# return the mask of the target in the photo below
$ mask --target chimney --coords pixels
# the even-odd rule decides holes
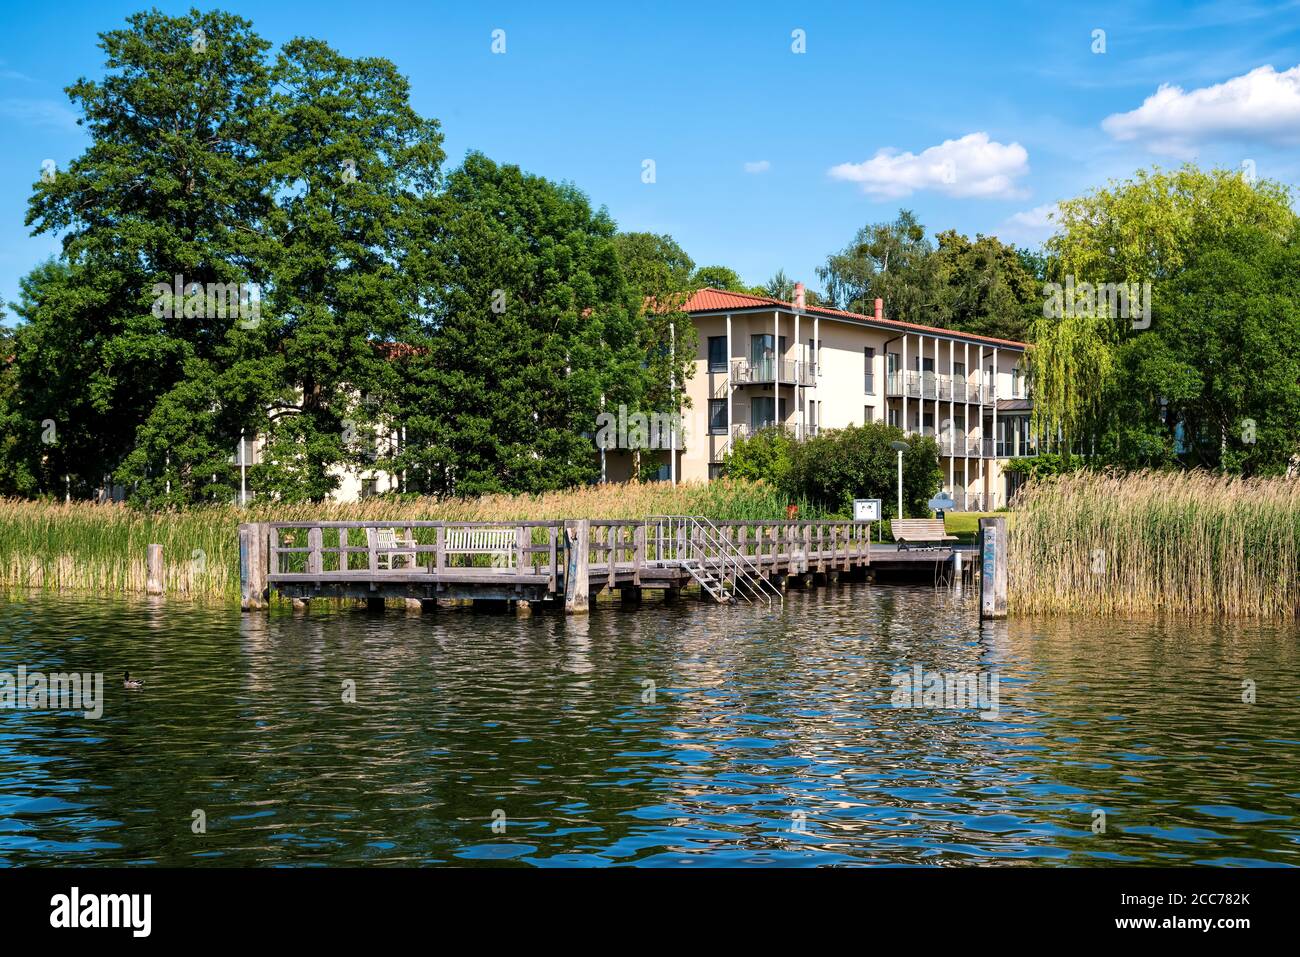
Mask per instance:
[[[801,310],[805,308],[805,290],[803,282],[796,282],[794,293],[794,304],[795,308]]]
[[[883,298],[876,298],[874,302],[874,315],[876,320],[879,321],[883,319]]]

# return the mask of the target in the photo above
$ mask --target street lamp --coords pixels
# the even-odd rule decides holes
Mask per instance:
[[[898,453],[897,465],[898,485],[898,509],[897,518],[903,519],[903,454],[908,448],[908,444],[902,441],[894,441],[890,443],[892,448]]]

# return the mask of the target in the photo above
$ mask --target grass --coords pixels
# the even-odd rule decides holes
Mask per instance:
[[[988,512],[946,512],[945,517],[945,531],[949,534],[956,535],[962,543],[970,544],[974,542],[978,534],[978,519],[988,517],[1006,517],[1008,513]]]
[[[573,518],[639,519],[658,514],[701,514],[717,520],[772,519],[785,518],[786,498],[764,483],[725,480],[704,484],[634,483],[586,487],[536,495],[494,495],[477,498],[380,498],[349,504],[255,505],[243,510],[233,506],[199,508],[177,512],[142,512],[121,505],[65,504],[0,498],[0,586],[12,589],[84,590],[107,594],[145,593],[147,544],[163,545],[165,588],[169,596],[201,600],[238,600],[238,526],[240,522],[326,520],[537,521]],[[800,517],[816,517],[817,511],[801,506]]]
[[[1115,615],[1163,613],[1185,616],[1261,617],[1294,616],[1300,607],[1300,485],[1282,478],[1241,479],[1206,473],[1141,473],[1121,474],[1082,473],[1029,484],[1018,494],[1015,517],[1008,534],[1008,601],[1012,613],[1076,613]]]

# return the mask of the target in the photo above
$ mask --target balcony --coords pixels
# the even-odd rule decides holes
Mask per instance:
[[[911,371],[905,372],[895,371],[887,375],[887,396],[975,403],[990,403],[997,399],[994,384],[990,382],[983,386],[965,377],[940,373]]]
[[[946,457],[964,457],[994,459],[1033,457],[1038,454],[1037,443],[1025,438],[1001,440],[996,441],[990,438],[983,438],[977,434],[954,431],[946,431],[936,435],[932,427],[925,427],[922,431],[923,435],[934,437],[938,446],[940,455]],[[909,429],[907,435],[917,434],[915,429]]]
[[[766,357],[757,361],[744,358],[733,360],[731,380],[735,385],[758,384],[777,384],[807,386],[816,385],[816,369],[814,363],[795,360],[779,359]]]

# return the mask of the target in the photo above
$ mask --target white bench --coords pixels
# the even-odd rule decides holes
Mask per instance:
[[[492,557],[492,567],[514,567],[516,539],[515,529],[489,528],[452,528],[445,529],[444,544],[444,554],[488,555]]]
[[[387,549],[397,549],[405,547],[414,548],[415,544],[413,537],[404,537],[398,535],[397,529],[391,528],[379,528],[375,530],[375,547],[378,552],[376,559],[379,567],[388,570],[394,570],[394,559],[402,559],[408,568],[415,565],[417,553],[413,550],[409,551],[383,551]]]

